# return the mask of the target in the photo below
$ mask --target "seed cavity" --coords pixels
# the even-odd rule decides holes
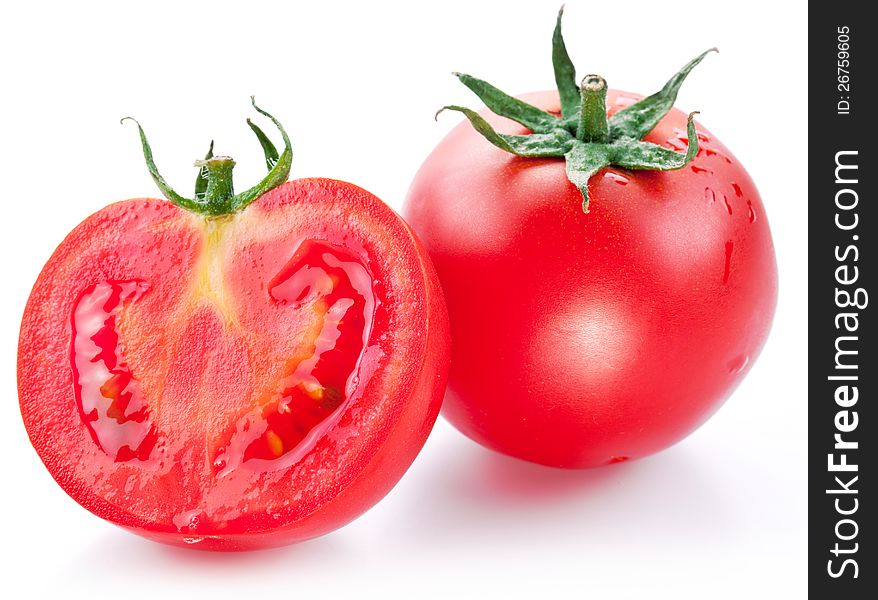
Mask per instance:
[[[276,394],[240,418],[228,443],[218,451],[212,462],[220,478],[242,466],[265,471],[287,467],[308,453],[341,416],[361,382],[358,376],[360,362],[368,343],[377,302],[372,285],[372,277],[361,259],[345,248],[317,240],[304,241],[290,260],[268,284],[267,291],[272,301],[288,310],[308,310],[319,314],[322,322],[315,339],[303,342],[312,346],[310,355],[289,367],[287,374],[278,384]]]
[[[126,306],[137,301],[150,288],[145,282],[137,280],[100,282],[86,289],[75,304],[72,317],[72,339],[70,356],[76,404],[83,422],[97,445],[117,462],[133,462],[146,463],[152,458],[157,445],[158,433],[151,420],[148,406],[139,382],[126,361],[119,335],[119,323]]]

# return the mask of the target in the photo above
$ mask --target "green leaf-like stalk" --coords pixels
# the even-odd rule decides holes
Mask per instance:
[[[279,155],[277,149],[263,131],[248,118],[246,122],[256,136],[263,150],[267,169],[270,172],[279,161]]]
[[[476,112],[464,107],[449,105],[437,112],[437,117],[443,110],[450,110],[463,113],[469,120],[473,127],[490,142],[502,150],[519,156],[530,157],[557,157],[564,156],[570,145],[570,140],[564,139],[563,135],[558,132],[546,133],[538,133],[527,135],[510,135],[497,133],[490,124]]]
[[[284,143],[284,150],[279,156],[275,147],[262,130],[248,119],[247,123],[256,135],[262,147],[269,173],[262,181],[242,193],[235,195],[232,176],[235,160],[226,156],[214,156],[213,151],[214,145],[212,140],[205,159],[194,162],[199,169],[193,199],[186,198],[175,192],[160,174],[154,161],[151,147],[139,122],[128,116],[121,121],[131,120],[138,126],[142,149],[147,167],[153,179],[166,198],[178,206],[194,213],[209,217],[215,217],[230,214],[242,210],[257,198],[287,180],[291,167],[293,154],[289,137],[280,123],[270,114],[255,105],[255,98],[251,97],[251,102],[255,110],[272,121],[280,132]]]
[[[589,212],[589,180],[604,167],[613,166],[634,170],[675,170],[683,167],[693,160],[698,151],[698,140],[693,119],[695,113],[690,113],[687,124],[688,149],[682,153],[642,140],[672,108],[682,84],[693,68],[699,64],[708,53],[718,51],[712,47],[688,63],[668,81],[660,91],[639,101],[608,118],[606,111],[607,82],[599,75],[587,75],[578,86],[575,79],[575,69],[568,54],[561,30],[563,5],[558,15],[552,38],[552,63],[561,106],[561,118],[509,95],[483,80],[461,73],[454,74],[496,114],[516,121],[532,132],[526,135],[511,135],[499,133],[475,111],[461,106],[447,106],[439,111],[450,110],[462,113],[479,133],[498,148],[515,155],[525,157],[564,157],[567,177],[581,191],[583,212]]]
[[[562,34],[561,26],[564,9],[563,5],[558,14],[552,40],[552,59],[554,75],[559,95],[562,112],[564,119],[575,118],[580,102],[580,90],[576,83],[575,68],[568,54]]]
[[[501,114],[521,124],[536,133],[546,133],[550,131],[556,126],[557,118],[542,110],[503,92],[486,82],[466,74],[460,73],[454,73],[460,81],[478,96],[488,108],[497,114]]]

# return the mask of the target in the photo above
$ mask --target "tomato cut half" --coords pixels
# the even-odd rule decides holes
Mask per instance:
[[[350,521],[384,496],[402,475],[423,445],[440,407],[448,361],[448,325],[442,295],[430,261],[407,225],[380,200],[352,184],[326,179],[305,179],[282,184],[261,196],[244,211],[213,218],[194,214],[163,200],[143,199],[114,203],[86,219],[59,246],[39,276],[25,310],[19,345],[18,377],[21,409],[31,441],[54,478],[81,505],[107,520],[158,541],[210,549],[245,549],[284,544],[320,535]]]

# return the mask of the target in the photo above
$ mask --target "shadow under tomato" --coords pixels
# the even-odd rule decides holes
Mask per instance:
[[[672,532],[708,528],[718,513],[733,519],[735,512],[718,493],[716,477],[705,461],[681,445],[652,457],[589,470],[570,470],[545,467],[509,457],[486,449],[455,432],[443,435],[441,451],[435,447],[427,450],[442,458],[427,461],[405,497],[407,503],[398,507],[398,522],[413,544],[422,544],[426,538],[439,543],[462,543],[474,536],[497,542],[511,542],[538,537],[576,540],[585,535],[597,539],[640,530],[644,537],[660,537]]]
[[[616,464],[601,468],[578,470],[554,468],[528,462],[487,449],[458,434],[453,446],[445,453],[446,465],[436,475],[445,500],[474,506],[480,504],[514,507],[550,506],[558,503],[562,504],[573,498],[588,495],[616,481],[629,477],[640,469],[637,461]]]
[[[250,572],[257,565],[261,568],[272,568],[276,566],[315,561],[338,560],[343,547],[339,540],[328,535],[318,538],[282,547],[234,552],[220,552],[199,550],[146,541],[143,552],[150,554],[149,559],[153,564],[166,562],[192,569],[228,569]]]
[[[614,479],[625,476],[632,468],[631,463],[614,465],[603,468],[583,470],[563,469],[543,466],[507,456],[487,449],[477,448],[480,452],[465,462],[470,467],[457,475],[461,478],[456,482],[462,492],[474,498],[481,498],[487,501],[520,504],[537,504],[559,500],[571,495],[576,495],[590,488],[601,486]]]
[[[334,534],[286,547],[244,552],[220,552],[198,551],[157,543],[107,526],[103,533],[95,536],[62,564],[50,565],[44,581],[36,582],[29,598],[57,597],[57,592],[50,594],[48,590],[65,589],[65,598],[169,598],[270,597],[288,592],[287,586],[295,586],[297,582],[332,581],[334,565],[356,563],[356,558],[341,538]],[[240,594],[242,589],[251,592],[250,596]]]
[[[145,567],[152,571],[163,573],[173,578],[175,573],[183,577],[204,576],[221,572],[227,577],[246,576],[273,571],[281,566],[285,569],[295,568],[307,569],[309,564],[321,564],[331,560],[337,560],[346,554],[344,545],[336,536],[330,535],[284,547],[238,552],[217,552],[196,550],[164,544],[145,539],[125,531],[108,529],[106,533],[91,544],[83,548],[70,568],[76,570],[81,566],[100,564],[104,570],[124,576],[127,571],[136,582],[135,574],[141,572]]]

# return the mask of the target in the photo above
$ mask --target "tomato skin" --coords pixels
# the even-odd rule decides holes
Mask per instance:
[[[467,436],[494,450],[545,465],[572,468],[592,467],[650,455],[684,438],[718,409],[752,365],[768,334],[776,302],[777,278],[773,246],[763,204],[750,177],[728,150],[699,124],[700,152],[693,162],[677,172],[603,170],[590,181],[590,213],[582,213],[580,192],[566,178],[564,160],[517,158],[489,144],[465,122],[441,141],[417,173],[402,211],[432,256],[448,303],[453,343],[451,371],[443,409],[444,416]],[[686,115],[674,108],[645,139],[678,150],[685,150]],[[528,94],[522,99],[551,112],[560,112],[556,92]],[[522,126],[484,111],[482,115],[501,133],[524,134]],[[606,103],[610,114],[640,97],[611,90]]]
[[[282,545],[322,535],[349,522],[382,498],[398,481],[422,447],[438,414],[447,376],[449,345],[447,314],[438,281],[428,256],[408,226],[380,200],[352,184],[326,179],[306,179],[285,183],[262,196],[242,213],[217,225],[225,230],[215,241],[205,220],[162,200],[142,199],[114,203],[83,221],[58,247],[37,280],[24,313],[19,344],[18,381],[21,410],[29,438],[53,477],[70,496],[94,514],[150,539],[199,549],[242,550]],[[378,301],[368,345],[357,362],[362,377],[338,421],[302,458],[287,468],[263,473],[241,469],[221,478],[213,466],[210,447],[225,444],[235,417],[271,393],[284,375],[281,357],[293,358],[296,331],[307,332],[308,315],[299,318],[270,300],[265,287],[303,239],[324,240],[360,257],[372,275]],[[163,451],[155,464],[115,460],[96,443],[75,407],[71,367],[71,316],[83,290],[106,281],[147,281],[152,288],[125,309],[117,335],[151,406]],[[223,284],[205,293],[203,282],[221,272]]]

